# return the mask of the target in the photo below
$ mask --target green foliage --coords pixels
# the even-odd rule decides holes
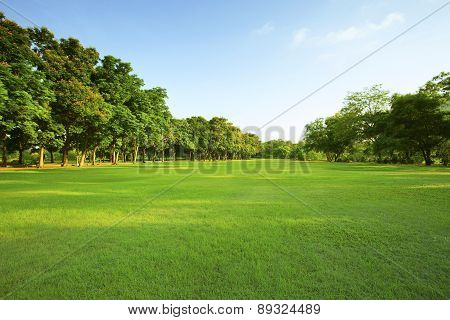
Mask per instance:
[[[427,165],[432,164],[432,150],[442,143],[450,138],[450,113],[442,110],[442,100],[438,96],[421,93],[416,94],[398,95],[393,96],[391,118],[394,137],[407,140],[412,142],[415,148],[421,152]]]
[[[0,117],[0,135],[2,142],[2,164],[6,166],[9,150],[19,150],[19,163],[23,164],[23,152],[34,144],[41,136],[42,129],[39,123],[44,119],[49,117],[48,103],[53,100],[53,93],[50,89],[50,83],[42,72],[36,70],[34,54],[31,48],[31,42],[27,31],[11,21],[1,17],[0,22]]]
[[[355,92],[348,95],[343,108],[336,114],[325,119],[318,119],[306,126],[305,139],[305,149],[326,153],[328,160],[395,162],[413,163],[417,161],[419,152],[427,166],[433,162],[433,157],[440,157],[445,154],[442,144],[449,139],[450,130],[449,121],[449,73],[442,73],[430,81],[415,94],[401,95],[397,94],[390,98],[389,93],[377,85],[359,92]],[[446,164],[446,160],[441,163]]]

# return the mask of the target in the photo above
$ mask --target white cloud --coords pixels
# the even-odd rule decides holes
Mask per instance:
[[[352,26],[346,29],[334,32],[331,32],[326,35],[325,38],[328,42],[334,42],[351,41],[360,38],[364,37],[366,33],[362,28],[354,27],[356,26]]]
[[[309,31],[310,30],[306,28],[302,28],[294,32],[293,36],[292,43],[294,46],[299,46],[306,38]]]
[[[379,23],[371,23],[369,22],[362,26],[352,26],[342,30],[330,32],[324,37],[325,42],[334,43],[349,41],[366,37],[372,32],[381,30],[386,29],[397,23],[400,23],[404,21],[403,15],[399,13],[390,13]]]
[[[273,27],[272,23],[268,22],[259,28],[253,30],[252,33],[253,34],[258,36],[262,36],[266,35],[270,33],[274,30],[274,25]]]
[[[404,18],[402,14],[398,13],[390,13],[378,24],[372,24],[374,23],[369,24],[370,29],[375,30],[379,30],[387,28],[396,23],[400,23],[404,22]]]

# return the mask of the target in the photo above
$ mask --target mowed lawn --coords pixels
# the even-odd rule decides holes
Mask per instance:
[[[450,169],[438,167],[329,163],[305,163],[290,161],[251,160],[247,161],[197,163],[184,162],[150,163],[145,166],[133,166],[8,170],[0,171],[0,297],[8,299],[448,299],[450,295]]]

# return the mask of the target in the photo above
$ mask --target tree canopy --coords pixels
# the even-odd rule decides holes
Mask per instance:
[[[379,85],[357,92],[350,93],[345,100],[344,107],[334,115],[324,119],[318,119],[307,125],[304,139],[306,150],[312,150],[323,152],[329,161],[341,161],[345,160],[366,161],[402,162],[407,163],[417,162],[420,156],[427,166],[437,160],[446,165],[448,161],[448,150],[450,134],[449,89],[449,73],[442,73],[428,82],[414,94],[397,94],[391,95]]]

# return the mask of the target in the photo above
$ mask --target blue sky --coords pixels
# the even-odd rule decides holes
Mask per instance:
[[[38,25],[47,26],[59,37],[77,37],[84,45],[96,47],[101,55],[113,55],[131,63],[136,73],[145,80],[147,87],[160,86],[167,88],[170,97],[169,104],[175,117],[202,115],[206,117],[223,116],[242,128],[262,125],[328,80],[448,1],[436,0],[396,1],[336,1],[252,1],[204,1],[110,1],[2,0]],[[433,76],[444,70],[450,71],[450,5],[303,103],[270,124],[283,129],[284,138],[298,139],[304,125],[316,118],[333,114],[342,106],[342,100],[348,91],[360,90],[373,84],[380,83],[393,92],[412,92]],[[0,8],[9,17],[26,26],[31,24],[7,8],[0,1]],[[264,140],[266,135],[277,136],[277,128],[262,133]]]

